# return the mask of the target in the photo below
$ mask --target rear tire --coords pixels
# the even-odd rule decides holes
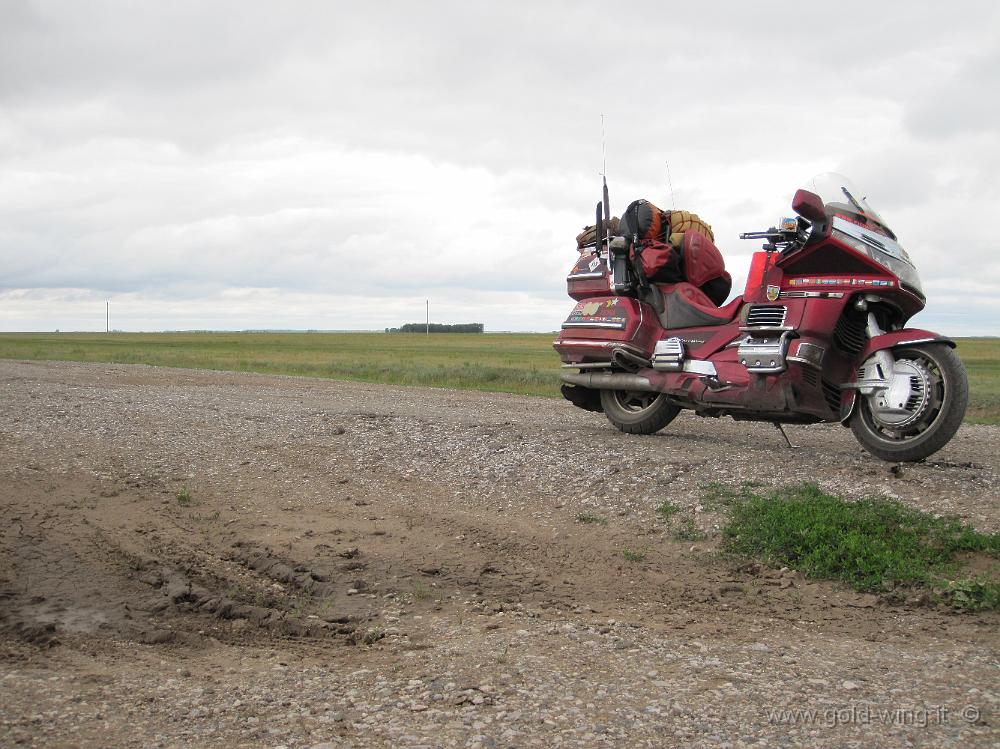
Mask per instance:
[[[669,424],[680,413],[681,408],[671,403],[665,394],[641,391],[630,391],[601,389],[600,394],[601,402],[605,415],[614,426],[623,432],[634,434],[653,434]]]
[[[886,423],[876,415],[870,402],[871,396],[857,395],[858,401],[850,423],[855,436],[868,452],[877,457],[890,462],[913,462],[922,460],[941,449],[957,433],[965,414],[968,401],[968,384],[965,368],[957,354],[945,344],[931,344],[917,347],[896,349],[891,352],[897,361],[906,361],[926,372],[929,387],[914,414],[914,421],[901,427]]]

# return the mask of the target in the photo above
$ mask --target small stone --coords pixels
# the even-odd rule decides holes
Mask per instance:
[[[846,690],[855,690],[860,689],[860,684],[851,680],[844,680],[841,685],[842,688]]]

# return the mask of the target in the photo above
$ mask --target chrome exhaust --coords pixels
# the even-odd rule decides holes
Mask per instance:
[[[626,373],[571,373],[567,372],[560,375],[562,381],[568,384],[576,385],[594,389],[604,389],[653,392],[658,391],[646,378],[636,374]]]

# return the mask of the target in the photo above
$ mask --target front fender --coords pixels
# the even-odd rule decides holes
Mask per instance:
[[[912,345],[931,343],[942,343],[952,348],[957,347],[953,340],[928,330],[904,328],[900,330],[885,333],[869,340],[868,344],[862,351],[855,362],[849,383],[856,381],[858,367],[877,351]],[[846,426],[854,411],[857,401],[857,390],[845,389],[842,393],[840,416],[840,422]]]
[[[871,339],[858,357],[856,363],[857,367],[877,351],[908,345],[927,343],[943,343],[952,348],[956,347],[955,343],[950,339],[934,332],[925,330],[905,328],[897,331],[888,332]]]

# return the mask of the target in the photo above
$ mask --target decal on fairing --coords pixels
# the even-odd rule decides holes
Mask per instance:
[[[619,297],[597,301],[579,302],[564,323],[562,327],[593,327],[625,329],[628,319],[627,312],[621,308]]]
[[[806,277],[802,278],[791,278],[786,281],[788,286],[853,286],[876,287],[891,287],[895,285],[895,281],[888,279],[869,278],[815,277]]]

